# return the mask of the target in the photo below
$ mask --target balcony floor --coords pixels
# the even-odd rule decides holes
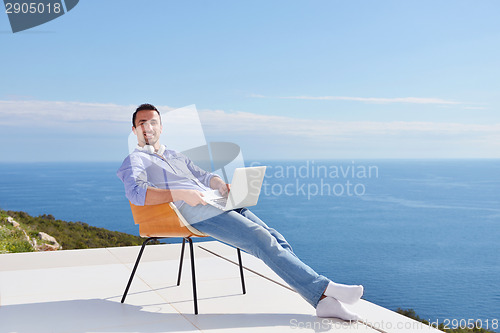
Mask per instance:
[[[129,247],[12,254],[0,254],[0,333],[13,332],[25,333],[62,332],[183,332],[196,331],[219,332],[265,332],[312,331],[317,332],[336,331],[389,332],[438,331],[391,311],[364,300],[348,307],[362,316],[367,323],[350,323],[335,319],[323,319],[315,317],[313,308],[295,292],[289,289],[281,279],[259,260],[242,252],[248,294],[242,295],[235,249],[216,241],[195,243],[197,288],[198,294],[199,315],[193,315],[191,276],[187,246],[181,285],[176,286],[180,244],[150,245],[145,251],[125,303],[121,305],[120,300],[140,247]]]

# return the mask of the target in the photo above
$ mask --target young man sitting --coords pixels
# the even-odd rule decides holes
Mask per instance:
[[[359,285],[348,285],[338,284],[317,273],[298,258],[293,252],[291,247],[281,234],[268,226],[248,209],[242,208],[225,212],[206,203],[203,199],[203,191],[217,189],[223,194],[227,194],[230,188],[219,176],[201,169],[185,156],[160,144],[159,139],[163,128],[159,111],[152,104],[142,104],[135,111],[132,118],[132,129],[138,140],[138,146],[124,161],[117,174],[124,184],[127,198],[135,205],[152,205],[173,202],[191,226],[220,241],[241,249],[262,260],[308,302],[315,308],[318,317],[334,317],[349,321],[361,319],[358,315],[345,308],[342,303],[352,304],[358,301],[363,294],[363,287]]]

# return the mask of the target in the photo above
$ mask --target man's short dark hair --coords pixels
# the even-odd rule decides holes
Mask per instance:
[[[132,119],[133,126],[135,129],[136,125],[135,127],[136,114],[140,111],[145,110],[153,110],[157,112],[160,117],[160,121],[161,121],[161,117],[160,113],[154,105],[145,103],[140,105],[133,114]]]

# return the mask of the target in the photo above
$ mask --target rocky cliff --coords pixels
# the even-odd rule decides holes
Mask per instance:
[[[0,253],[37,251],[52,251],[61,250],[62,247],[54,237],[44,232],[33,233],[32,230],[29,234],[24,227],[10,216],[0,218]]]

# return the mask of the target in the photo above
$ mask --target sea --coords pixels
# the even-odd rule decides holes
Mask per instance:
[[[382,160],[319,160],[251,161],[247,165],[268,165],[258,205],[251,208],[261,219],[284,235],[300,258],[319,273],[339,283],[362,284],[365,289],[364,299],[390,309],[414,309],[419,316],[432,322],[453,323],[476,321],[486,328],[499,331],[500,309],[500,159]],[[56,219],[85,222],[90,225],[138,235],[138,227],[134,225],[122,183],[115,174],[121,162],[83,163],[0,163],[0,209],[26,212],[34,216],[52,214]]]

